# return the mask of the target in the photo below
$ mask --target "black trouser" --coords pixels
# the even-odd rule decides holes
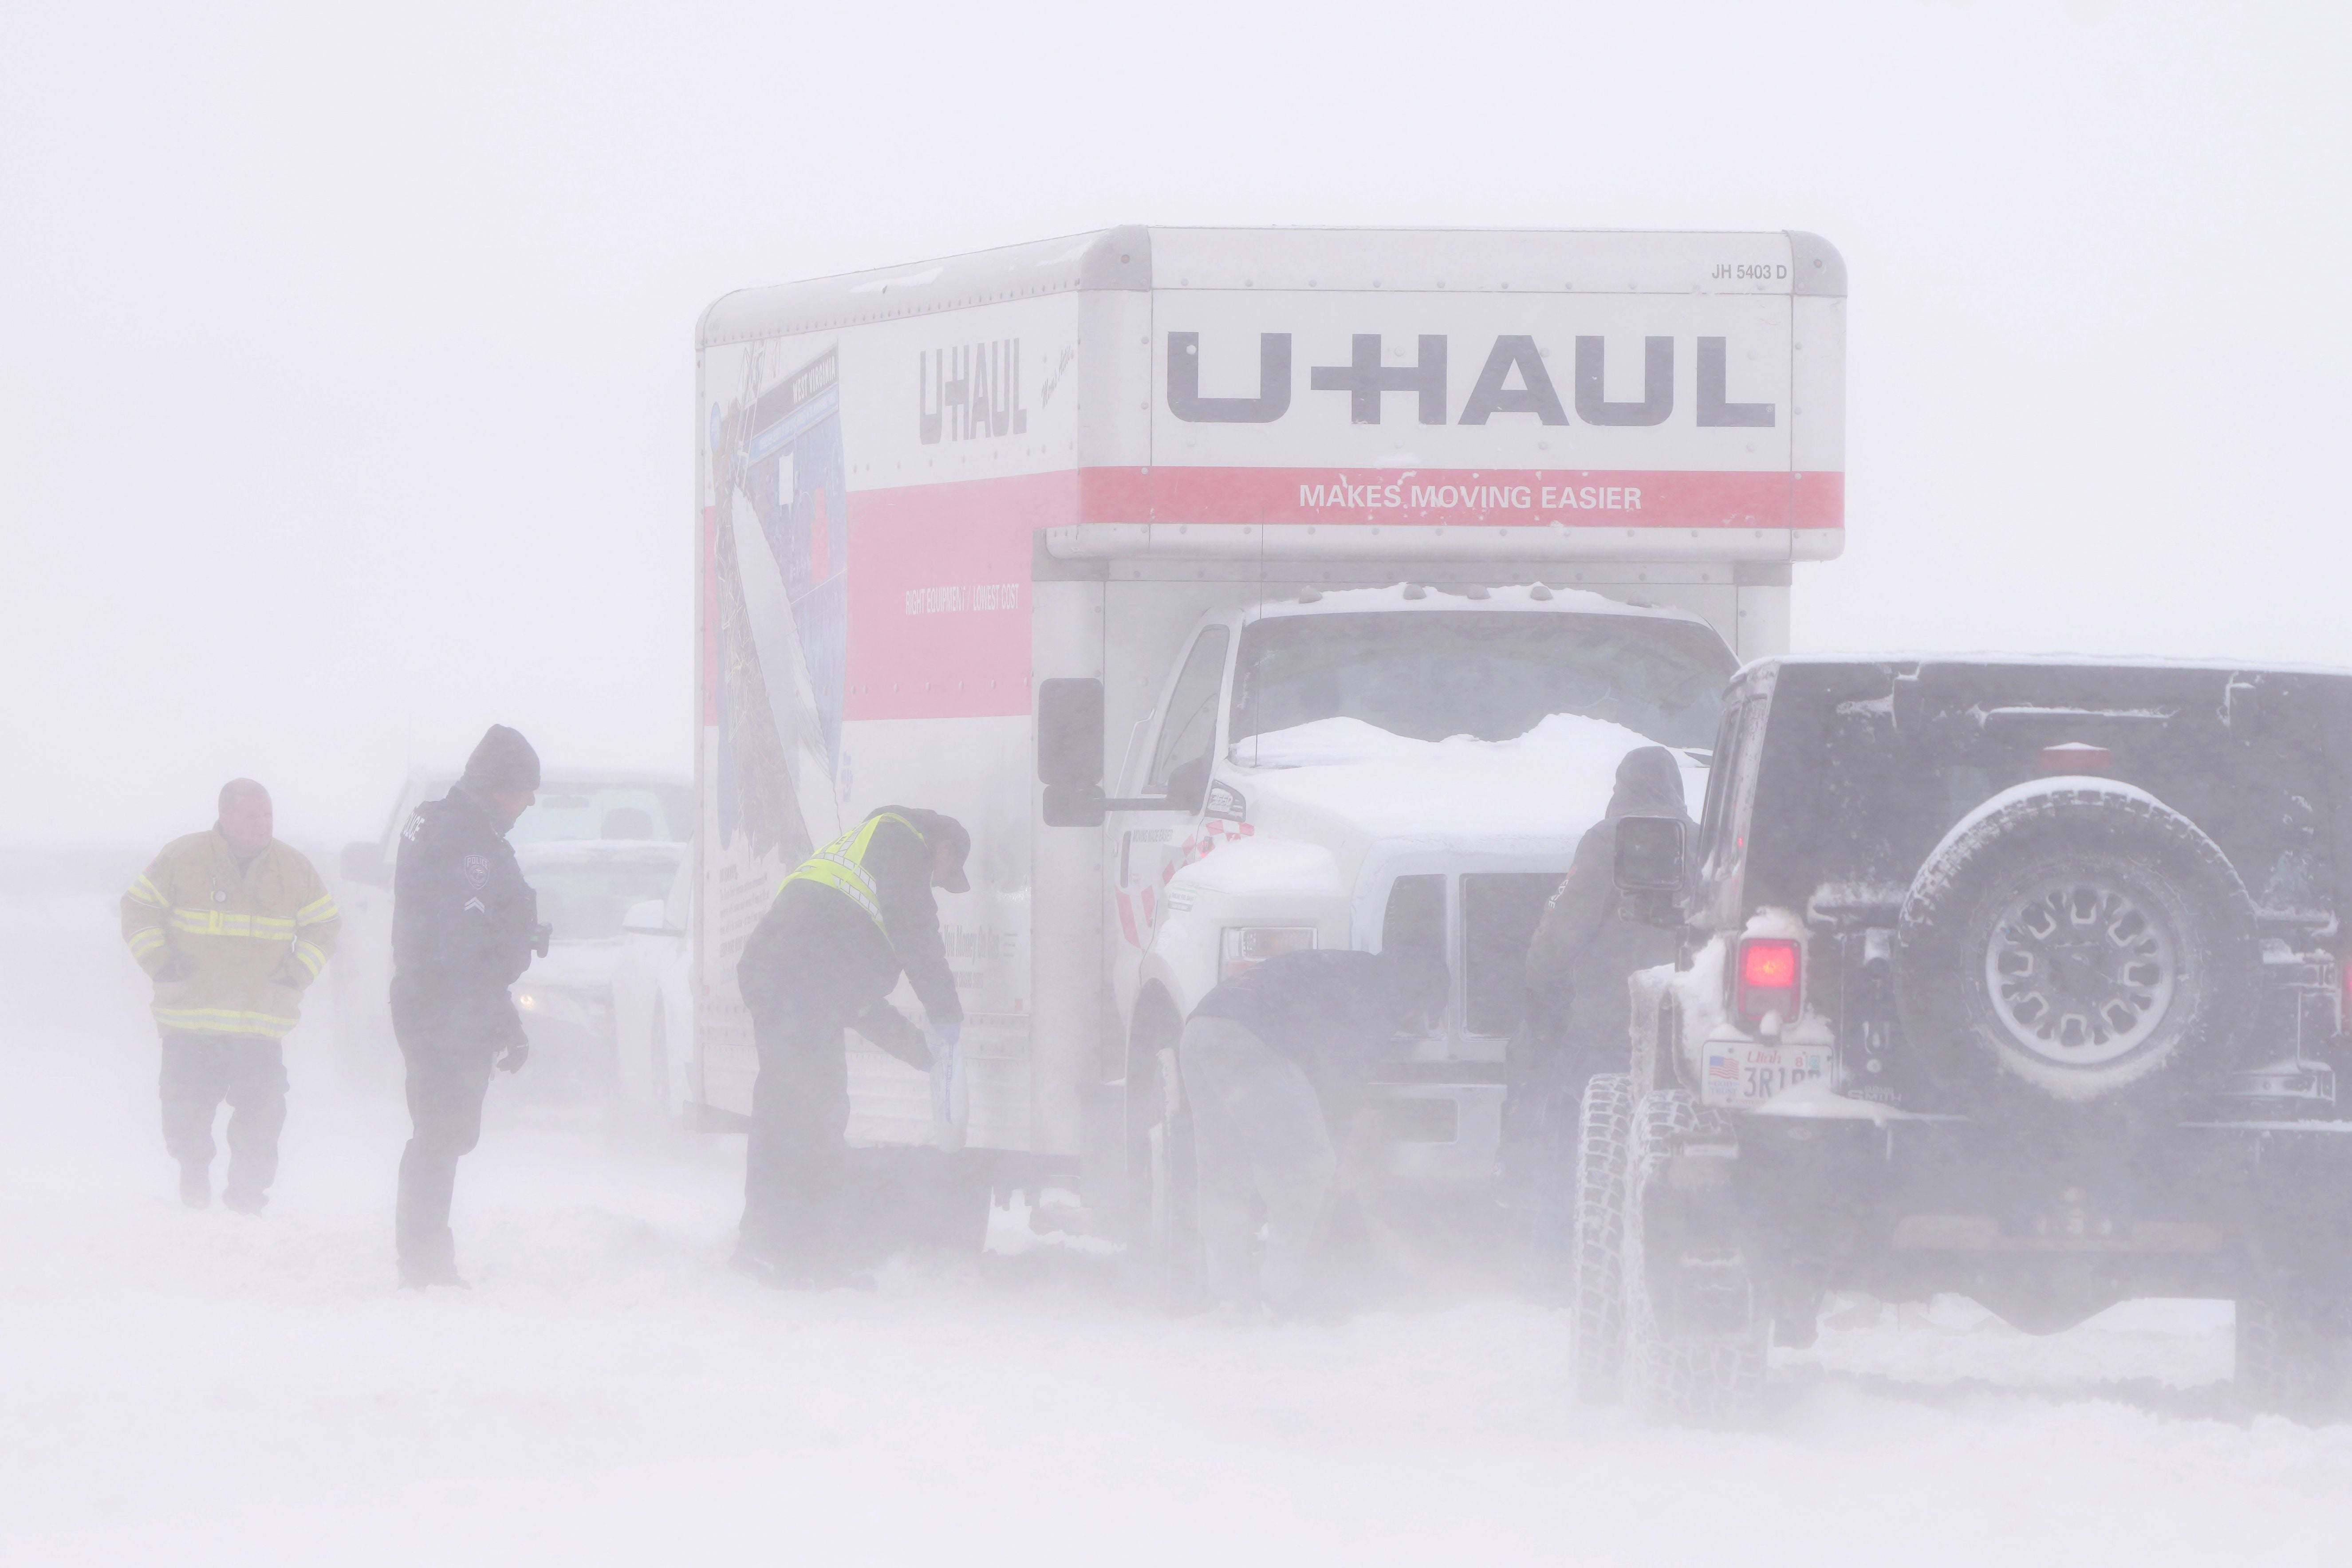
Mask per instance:
[[[400,1163],[395,1222],[398,1259],[410,1268],[453,1264],[455,1245],[448,1222],[457,1161],[478,1145],[484,1100],[498,1047],[453,1043],[428,1048],[403,1047],[406,1066],[406,1100],[412,1121],[412,1132]]]
[[[740,1237],[745,1249],[780,1262],[809,1268],[825,1268],[838,1252],[848,1113],[845,1032],[851,1019],[840,1005],[795,1000],[768,1010],[753,1021],[760,1067],[753,1091],[746,1163],[746,1197]]]
[[[280,1040],[255,1036],[174,1033],[163,1037],[160,1083],[163,1129],[167,1151],[184,1165],[207,1170],[215,1152],[212,1131],[215,1114],[225,1099],[232,1110],[226,1133],[231,1157],[226,1185],[231,1193],[256,1197],[265,1194],[277,1172],[278,1137],[285,1120],[288,1082]]]

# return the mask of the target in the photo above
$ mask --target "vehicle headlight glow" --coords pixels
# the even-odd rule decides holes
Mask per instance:
[[[1314,927],[1290,926],[1251,927],[1225,928],[1222,934],[1220,979],[1230,978],[1282,953],[1311,950],[1317,945]]]

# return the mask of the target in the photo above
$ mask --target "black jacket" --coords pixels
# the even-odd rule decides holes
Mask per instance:
[[[394,886],[392,1007],[395,1034],[404,1049],[495,1049],[523,1041],[523,1031],[508,989],[530,964],[537,905],[493,808],[461,784],[442,799],[421,805],[403,827]]]
[[[932,850],[920,835],[898,822],[884,822],[877,830],[861,862],[875,882],[882,925],[843,894],[823,884],[789,879],[747,942],[737,969],[740,992],[756,1022],[782,1011],[814,1012],[850,1022],[865,1016],[877,1021],[882,1033],[857,1026],[886,1049],[915,1060],[903,1018],[895,1031],[877,1009],[905,972],[934,1027],[960,1022],[963,1014],[945,951],[931,880]],[[920,823],[929,813],[887,806],[882,811]]]
[[[1220,1018],[1240,1026],[1304,1068],[1328,1114],[1336,1119],[1363,1092],[1381,1062],[1399,1057],[1396,1038],[1412,1007],[1398,994],[1396,968],[1380,954],[1334,948],[1279,954],[1218,984],[1192,1009],[1192,1018]]]
[[[1618,1058],[1629,1052],[1629,976],[1637,970],[1675,960],[1676,941],[1670,932],[1623,920],[1614,878],[1616,825],[1625,816],[1663,816],[1688,822],[1679,763],[1663,746],[1633,750],[1621,762],[1604,820],[1585,833],[1573,856],[1570,871],[1548,904],[1531,942],[1527,967],[1531,1026],[1544,1047],[1562,1045]]]

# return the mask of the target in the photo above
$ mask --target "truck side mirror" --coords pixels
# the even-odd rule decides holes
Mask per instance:
[[[1105,720],[1103,685],[1098,679],[1062,678],[1039,683],[1036,734],[1038,779],[1045,785],[1042,815],[1046,826],[1101,826],[1108,812],[1102,781]]]
[[[1615,843],[1614,881],[1620,892],[1631,894],[1676,894],[1683,889],[1685,879],[1685,824],[1674,817],[1627,816],[1618,822]]]
[[[1621,896],[1622,917],[1633,922],[1672,930],[1685,924],[1681,906],[1685,882],[1685,824],[1678,818],[1631,816],[1619,819],[1615,845],[1614,881]]]
[[[1040,682],[1036,727],[1037,773],[1040,782],[1048,786],[1096,786],[1098,794],[1102,779],[1105,721],[1102,681],[1092,679],[1052,679]]]
[[[1204,805],[1210,780],[1212,759],[1206,754],[1177,765],[1170,773],[1167,785],[1166,806],[1190,814],[1199,812]]]
[[[1045,826],[1055,827],[1100,827],[1108,814],[1107,800],[1099,784],[1048,784],[1044,788],[1041,813]]]
[[[347,844],[341,853],[340,863],[341,875],[345,882],[377,887],[386,887],[390,881],[379,845],[372,841],[359,841]]]
[[[629,907],[623,918],[623,930],[625,934],[662,936],[682,934],[668,924],[667,914],[667,900],[652,899],[640,901]]]

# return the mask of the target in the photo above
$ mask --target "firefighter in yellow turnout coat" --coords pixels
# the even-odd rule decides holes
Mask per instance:
[[[122,932],[132,954],[154,982],[152,1013],[162,1037],[161,1099],[165,1147],[182,1163],[182,1199],[194,1208],[209,1204],[214,1117],[225,1099],[232,1110],[226,1136],[231,1158],[222,1200],[234,1210],[257,1215],[274,1177],[287,1090],[281,1039],[299,1019],[301,996],[334,951],[341,923],[336,905],[308,858],[275,838],[271,803],[265,789],[248,779],[224,785],[215,826],[167,844],[121,899]]]

